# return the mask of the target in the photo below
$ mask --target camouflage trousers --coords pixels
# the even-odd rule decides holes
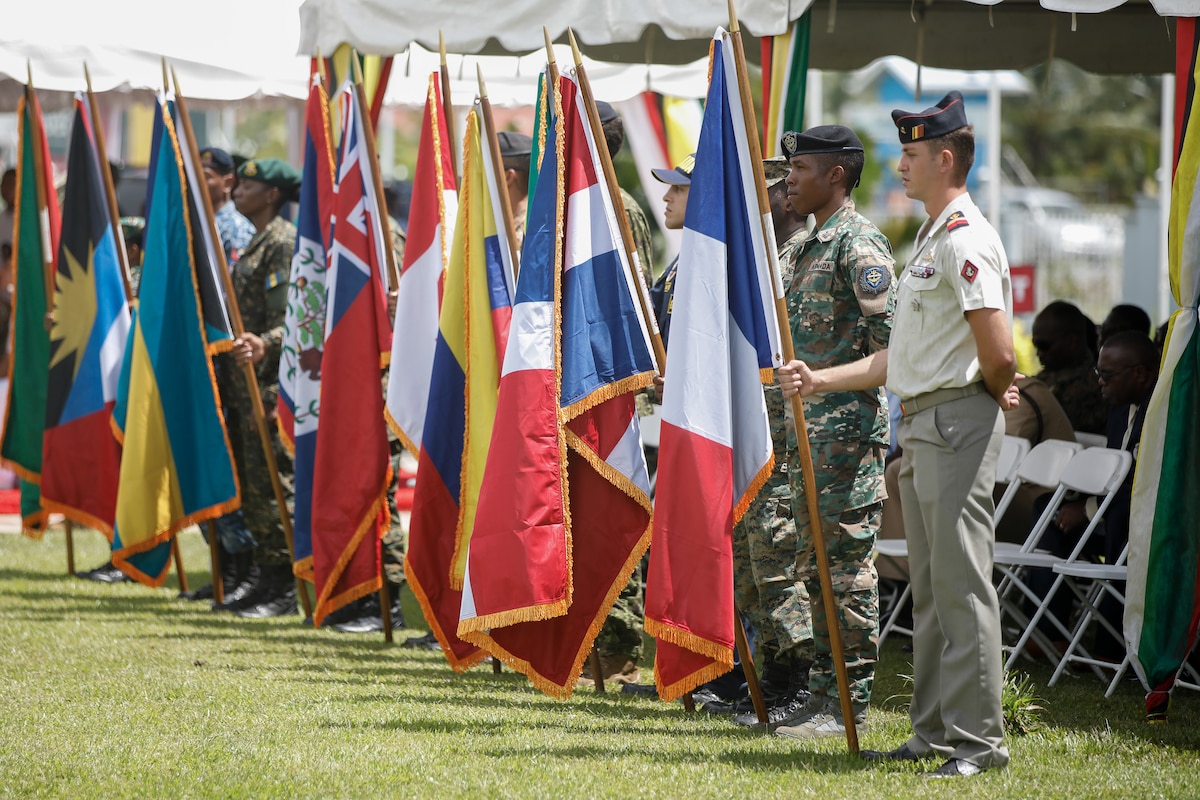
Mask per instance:
[[[737,605],[758,633],[759,661],[765,661],[765,653],[785,661],[790,656],[812,660],[813,654],[812,617],[806,588],[796,577],[797,536],[786,473],[776,473],[759,493],[733,531],[734,588]]]
[[[644,614],[643,605],[642,566],[640,563],[634,570],[628,582],[615,602],[607,617],[603,626],[593,645],[601,656],[627,655],[636,663],[641,657],[643,650],[642,638]]]
[[[392,478],[387,491],[387,504],[390,520],[389,527],[381,541],[381,557],[387,581],[394,587],[402,586],[406,581],[403,565],[407,549],[408,533],[404,527],[396,503],[396,494],[399,484],[399,467],[400,457],[395,445],[393,445],[391,458]]]
[[[871,557],[882,518],[882,499],[869,487],[882,477],[882,448],[871,444],[833,442],[813,444],[812,451],[819,501],[820,522],[852,701],[865,704],[870,701],[878,652],[879,615],[878,577]],[[800,468],[792,469],[793,512],[797,531],[796,575],[807,588],[812,613],[815,657],[810,673],[809,690],[837,697],[838,693],[829,640],[829,626],[817,562],[812,525]]]
[[[243,391],[222,394],[230,443],[236,465],[245,524],[254,539],[254,562],[260,566],[291,566],[292,560],[279,510],[269,466],[248,398]],[[283,446],[274,423],[269,422],[271,443],[281,482],[289,516],[293,513],[294,487],[292,460]],[[237,399],[229,398],[228,394],[235,394]]]

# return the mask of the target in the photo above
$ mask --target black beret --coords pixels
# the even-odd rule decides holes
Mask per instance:
[[[301,181],[301,173],[289,163],[280,159],[272,158],[265,159],[250,159],[243,163],[238,170],[238,175],[243,179],[254,180],[280,189],[286,192],[292,192],[299,188]]]
[[[839,125],[824,125],[814,127],[800,133],[789,131],[784,134],[781,140],[782,151],[785,158],[801,155],[855,151],[863,151],[862,142],[851,128]]]
[[[496,134],[502,158],[513,158],[530,157],[532,150],[532,138],[528,135],[519,132],[509,131],[502,131]]]
[[[618,118],[619,115],[610,103],[603,101],[596,101],[595,105],[598,113],[598,117],[599,121],[602,125]]]
[[[202,166],[208,168],[221,175],[229,175],[235,171],[235,164],[232,156],[225,150],[214,147],[204,147],[199,153]]]
[[[962,93],[952,90],[935,106],[919,112],[911,112],[898,109],[892,111],[892,118],[898,129],[899,139],[902,144],[940,137],[964,127],[968,125]]]

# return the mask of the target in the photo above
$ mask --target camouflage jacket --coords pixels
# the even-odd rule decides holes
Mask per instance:
[[[654,280],[653,256],[653,248],[649,224],[643,210],[634,198],[621,187],[620,196],[628,221],[633,242],[639,259],[641,263],[642,275],[648,287]]]
[[[782,390],[776,380],[764,386],[764,393],[770,426],[775,463],[775,468],[765,488],[773,494],[785,497],[791,496],[787,475],[788,465],[788,445],[789,437],[794,440],[794,421],[790,412],[790,401],[783,398]],[[778,248],[778,260],[783,285],[787,286],[791,281],[794,269],[794,254],[805,241],[805,230],[801,228]]]
[[[297,232],[295,225],[278,215],[250,241],[234,268],[232,274],[234,290],[245,331],[256,334],[263,339],[266,346],[266,355],[256,366],[263,402],[268,406],[274,404],[278,390],[278,374],[291,263]]]
[[[874,224],[856,212],[850,200],[793,252],[794,274],[787,285],[787,307],[796,356],[815,369],[852,362],[888,346],[896,299],[896,284],[890,243]],[[804,408],[809,437],[812,442],[872,442],[887,447],[889,430],[887,409],[882,388],[862,391],[834,392],[807,399]]]

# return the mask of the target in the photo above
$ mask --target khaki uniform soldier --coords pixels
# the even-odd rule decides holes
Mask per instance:
[[[890,751],[862,751],[868,760],[946,759],[929,777],[969,777],[1008,763],[1003,737],[1001,635],[998,604],[992,580],[994,538],[992,488],[1004,430],[1002,411],[1018,405],[1011,323],[1011,290],[1003,244],[966,192],[966,179],[974,158],[974,132],[967,122],[961,93],[952,92],[935,106],[920,112],[892,111],[902,147],[899,169],[908,196],[923,203],[928,218],[918,233],[913,255],[901,275],[891,347],[853,363],[815,371],[798,359],[777,371],[786,395],[820,396],[885,384],[903,402],[898,441],[903,449],[900,481],[913,599],[913,693],[909,711],[914,733],[904,744]]]

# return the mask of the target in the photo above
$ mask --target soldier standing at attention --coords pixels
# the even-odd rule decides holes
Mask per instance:
[[[233,269],[232,280],[245,331],[228,355],[220,356],[219,389],[227,420],[227,429],[237,467],[245,523],[255,539],[251,565],[244,554],[234,554],[240,585],[217,609],[234,611],[243,618],[266,618],[296,613],[296,589],[292,563],[267,462],[253,415],[252,400],[240,365],[253,362],[286,500],[292,497],[292,463],[280,441],[275,421],[280,357],[292,257],[297,233],[295,226],[278,213],[299,189],[301,173],[282,159],[247,160],[238,170],[239,181],[233,197],[239,211],[253,223],[256,232]]]
[[[913,254],[901,276],[891,347],[849,364],[815,371],[798,359],[777,371],[786,395],[818,396],[885,384],[903,402],[898,444],[904,449],[899,479],[913,590],[913,693],[909,711],[914,734],[894,751],[862,751],[866,760],[946,759],[929,777],[971,776],[1006,765],[1009,754],[1003,742],[1001,635],[998,603],[992,580],[994,539],[992,490],[1004,429],[1003,410],[1017,405],[1009,269],[1001,241],[969,196],[965,182],[974,158],[974,131],[967,121],[961,93],[951,92],[934,107],[918,112],[892,111],[902,147],[899,169],[908,197],[921,201],[928,216],[918,233]]]
[[[812,614],[815,656],[808,680],[809,702],[775,730],[778,735],[802,739],[845,736],[846,730],[837,690],[833,658],[845,658],[855,725],[864,732],[878,654],[878,608],[877,575],[871,558],[882,515],[884,458],[889,439],[888,408],[881,388],[827,393],[806,403],[805,414],[815,471],[816,487],[805,487],[794,438],[789,449],[789,474],[797,533],[796,576],[807,590]],[[865,159],[863,145],[852,129],[828,124],[783,135],[782,150],[789,162],[788,201],[798,213],[814,215],[816,227],[794,256],[794,273],[787,291],[788,314],[797,358],[822,367],[858,362],[888,347],[895,304],[894,262],[888,240],[873,223],[857,213],[850,193],[859,183]],[[812,530],[813,524],[820,524],[832,580],[837,619],[826,619]],[[831,654],[828,631],[831,624],[839,624],[845,653]],[[810,519],[805,492],[817,491],[820,520]]]

